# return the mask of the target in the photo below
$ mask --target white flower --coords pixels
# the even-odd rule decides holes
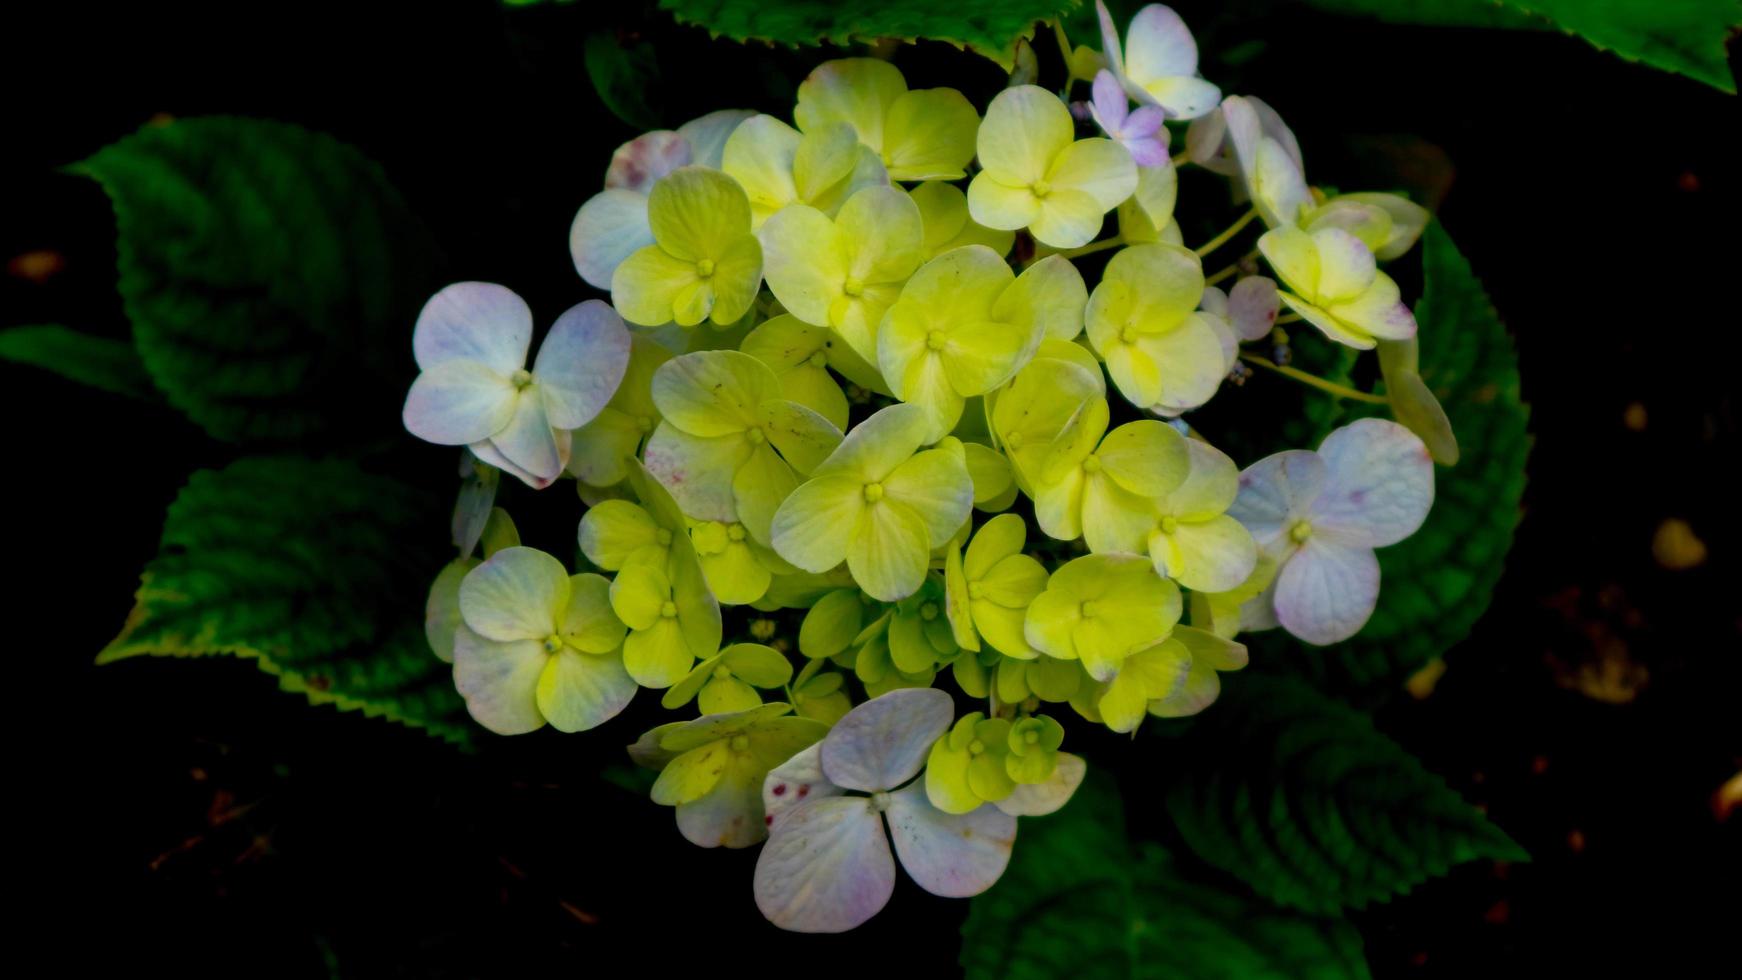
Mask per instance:
[[[421,372],[410,388],[403,410],[403,423],[413,435],[439,445],[468,445],[479,459],[513,474],[537,489],[548,485],[563,471],[570,443],[566,432],[590,422],[613,396],[627,366],[631,339],[621,319],[604,301],[590,300],[567,310],[551,328],[530,371],[525,368],[533,326],[532,312],[520,297],[502,285],[466,281],[445,287],[424,306],[414,330],[413,347]]]

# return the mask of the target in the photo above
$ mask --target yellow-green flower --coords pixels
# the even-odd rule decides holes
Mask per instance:
[[[1127,657],[1114,676],[1103,683],[1096,705],[1102,723],[1115,732],[1127,733],[1135,730],[1144,717],[1151,702],[1171,698],[1185,683],[1192,661],[1192,655],[1180,640],[1171,636],[1159,643],[1133,653]]]
[[[1149,702],[1147,711],[1150,715],[1163,718],[1183,717],[1198,713],[1215,701],[1220,691],[1219,672],[1242,669],[1248,662],[1248,653],[1245,646],[1201,629],[1179,625],[1171,638],[1180,643],[1190,652],[1191,660],[1190,668],[1185,678],[1170,695]]]
[[[776,572],[792,572],[792,567],[751,536],[743,523],[693,522],[688,533],[709,588],[721,604],[746,605],[760,600],[766,593]]]
[[[1126,247],[1112,258],[1088,303],[1086,318],[1088,339],[1106,363],[1109,376],[1128,401],[1141,408],[1164,405],[1180,409],[1197,407],[1210,399],[1227,373],[1222,342],[1210,315],[1196,312],[1205,289],[1201,262],[1192,251],[1176,245],[1156,243]]]
[[[1017,485],[1030,496],[1053,443],[1088,401],[1105,399],[1105,384],[1101,366],[1090,352],[1077,344],[1045,340],[1033,359],[1003,388],[987,395],[992,433],[1009,458]]]
[[[1061,540],[1085,539],[1091,551],[1142,554],[1155,519],[1152,498],[1175,489],[1189,468],[1188,451],[1181,436],[1168,424],[1154,420],[1141,420],[1120,426],[1102,438],[1108,422],[1108,409],[1104,398],[1087,402],[1054,442],[1034,481],[1036,518],[1045,534]]]
[[[1312,232],[1328,227],[1339,227],[1353,234],[1369,247],[1378,261],[1388,261],[1408,253],[1423,232],[1432,215],[1428,210],[1396,194],[1372,192],[1340,194],[1306,213],[1299,224],[1307,231]]]
[[[695,699],[702,714],[707,715],[751,710],[763,703],[756,689],[779,689],[792,678],[791,665],[785,657],[771,647],[754,643],[740,643],[728,646],[696,665],[684,679],[667,690],[661,701],[662,708],[675,710]]]
[[[659,326],[672,321],[687,328],[708,319],[721,327],[739,320],[750,309],[761,283],[762,249],[753,232],[750,205],[742,187],[724,172],[688,165],[675,170],[655,184],[649,196],[648,217],[655,244],[639,249],[616,267],[612,277],[612,303],[624,318],[640,325]]]
[[[839,430],[846,431],[850,405],[841,387],[830,372],[831,367],[855,383],[868,387],[860,378],[878,378],[875,369],[869,366],[829,329],[810,325],[789,314],[783,314],[765,321],[750,332],[739,346],[741,351],[760,360],[774,372],[780,383],[780,395],[820,414]]]
[[[800,131],[809,134],[843,122],[852,126],[862,143],[878,154],[892,180],[908,181],[961,178],[974,152],[974,134],[980,118],[962,93],[948,88],[909,91],[901,72],[888,62],[867,57],[828,61],[817,67],[799,87],[794,117]]]
[[[638,763],[661,771],[650,793],[655,803],[675,807],[678,827],[685,838],[698,846],[740,848],[762,841],[768,835],[761,790],[766,773],[825,736],[829,728],[811,719],[791,716],[788,703],[770,703],[739,712],[709,715],[696,720],[663,725],[645,734],[629,751]]]
[[[1104,138],[1074,140],[1074,123],[1069,110],[1056,95],[1036,86],[1026,85],[1007,88],[992,100],[976,141],[982,171],[969,183],[968,200],[972,218],[987,228],[1009,230],[1028,229],[1037,242],[1063,250],[1088,244],[1099,232],[1104,216],[1134,194],[1138,181],[1137,168],[1124,146]]]
[[[910,595],[922,585],[932,550],[951,540],[972,508],[973,484],[961,457],[946,450],[919,451],[930,427],[926,411],[914,405],[893,405],[879,411],[850,431],[842,442],[780,506],[772,521],[772,543],[779,556],[804,570],[824,573],[845,560],[856,582],[872,597],[890,602]]]
[[[651,688],[667,688],[683,679],[697,659],[711,657],[718,651],[722,630],[719,607],[704,583],[697,564],[693,560],[674,563],[675,578],[669,578],[664,570],[649,564],[633,563],[621,569],[610,585],[610,606],[630,631],[623,645],[624,665],[637,684]]]
[[[753,226],[760,229],[766,220],[790,204],[806,204],[832,216],[855,191],[865,187],[888,185],[888,176],[875,154],[859,143],[852,128],[844,124],[825,126],[801,136],[796,130],[772,116],[757,115],[741,123],[726,141],[721,169],[744,188],[751,206]]]
[[[633,697],[636,684],[625,671],[624,628],[608,602],[609,585],[600,575],[568,575],[556,558],[534,549],[516,546],[498,552],[466,575],[460,586],[458,601],[463,623],[457,628],[454,643],[454,681],[474,720],[500,735],[530,732],[548,723],[562,731],[579,731],[596,727],[622,711]]]
[[[1002,257],[1009,253],[1014,241],[1014,231],[989,229],[972,220],[965,193],[955,185],[941,181],[926,181],[908,192],[920,211],[924,230],[923,257],[928,260],[954,248],[977,244],[987,246]]]
[[[1288,289],[1280,294],[1284,303],[1331,339],[1358,349],[1372,349],[1378,340],[1407,340],[1416,334],[1416,322],[1408,306],[1401,302],[1398,286],[1388,275],[1377,270],[1374,254],[1356,235],[1337,227],[1325,227],[1311,233],[1292,226],[1278,226],[1259,239],[1259,249]]]
[[[933,806],[946,813],[966,814],[987,803],[1005,799],[1016,789],[1016,782],[1007,771],[1006,762],[1010,752],[1011,722],[1001,718],[987,718],[979,711],[961,717],[948,732],[934,743],[929,754],[925,774],[926,793]]]
[[[1199,440],[1184,440],[1190,461],[1179,485],[1154,499],[1157,522],[1147,537],[1148,550],[1157,572],[1196,592],[1219,593],[1235,589],[1253,573],[1258,555],[1256,544],[1246,528],[1226,513],[1238,494],[1238,467],[1227,455]]]
[[[653,374],[652,395],[664,418],[649,441],[645,455],[646,467],[668,489],[684,513],[694,519],[742,523],[756,541],[769,542],[769,524],[779,503],[798,485],[799,474],[811,472],[840,442],[840,431],[814,411],[781,396],[781,383],[765,364],[739,351],[717,350],[684,354],[665,363]]]
[[[1135,555],[1094,554],[1073,559],[1052,573],[1045,591],[1030,604],[1024,627],[1028,644],[1048,656],[1079,661],[1098,682],[1112,680],[1128,656],[1164,642],[1179,619],[1183,602],[1177,585],[1156,575],[1148,560]]]
[[[964,554],[953,546],[947,551],[945,576],[948,595],[947,608],[957,643],[966,649],[979,650],[981,638],[1003,655],[1026,660],[1040,656],[1025,642],[1024,621],[1028,604],[1046,588],[1047,572],[1038,560],[1022,553],[1026,540],[1026,526],[1020,515],[1004,514],[989,519],[974,536]]]
[[[1037,715],[1019,720],[1011,726],[1008,736],[1009,753],[1006,757],[1006,767],[1009,774],[1018,784],[1035,785],[1047,782],[1054,774],[1060,759],[1059,751],[1065,734],[1062,725],[1051,717]]]
[[[761,230],[769,288],[785,308],[804,322],[833,329],[866,362],[876,362],[878,324],[922,259],[923,234],[919,208],[898,188],[882,187],[859,191],[842,206],[836,218],[804,205],[790,206],[768,221]]]
[[[1056,256],[1043,260],[1016,277],[1002,258],[985,246],[968,246],[945,253],[922,266],[906,284],[878,330],[878,365],[896,397],[924,408],[930,421],[926,442],[938,441],[959,422],[966,398],[986,394],[1010,379],[1033,355],[1045,336],[1073,336],[1079,331],[1086,291],[1079,273],[1067,260]]]

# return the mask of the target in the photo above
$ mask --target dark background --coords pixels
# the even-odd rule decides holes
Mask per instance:
[[[1535,439],[1525,517],[1493,606],[1428,698],[1398,697],[1378,722],[1534,854],[1528,866],[1467,865],[1388,904],[1357,913],[1376,977],[1456,976],[1523,968],[1645,967],[1662,976],[1735,952],[1738,822],[1714,815],[1714,791],[1742,765],[1742,633],[1736,468],[1742,115],[1735,97],[1621,61],[1568,36],[1357,24],[1283,7],[1203,38],[1209,77],[1228,78],[1209,51],[1235,52],[1243,88],[1272,102],[1300,135],[1313,179],[1351,189],[1407,182],[1443,189],[1442,218],[1516,335]],[[25,886],[14,891],[59,959],[208,975],[480,976],[633,964],[658,973],[697,962],[759,970],[951,974],[963,903],[933,899],[905,882],[885,914],[845,939],[787,937],[761,922],[748,893],[754,854],[699,850],[679,838],[669,812],[595,776],[640,729],[637,715],[589,737],[496,738],[468,757],[410,730],[308,706],[245,661],[134,660],[98,669],[91,659],[122,623],[167,505],[192,467],[223,464],[232,454],[173,413],[0,365],[11,561],[6,608],[12,812]],[[93,183],[53,173],[160,114],[236,113],[291,120],[349,141],[380,162],[442,242],[453,277],[502,281],[527,296],[542,321],[589,294],[565,251],[568,225],[630,129],[598,107],[579,56],[585,11],[507,12],[482,0],[363,19],[354,5],[316,2],[74,14],[9,33],[6,172],[0,191],[0,260],[43,249],[63,257],[54,275],[0,277],[0,325],[50,321],[123,337],[110,206]],[[699,31],[666,31],[659,50],[670,122],[735,104],[787,112],[791,84],[824,55],[711,46]],[[982,102],[1002,81],[995,67],[940,47],[902,57],[914,87],[948,81]],[[1699,567],[1671,571],[1653,558],[1653,533],[1666,518],[1685,519],[1708,550]],[[1113,740],[1093,746],[1097,763],[1139,765],[1146,746]],[[1164,816],[1137,813],[1132,825],[1165,836]]]

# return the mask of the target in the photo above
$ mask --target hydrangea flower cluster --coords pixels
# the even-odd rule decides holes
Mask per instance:
[[[597,728],[651,688],[663,708],[690,716],[643,733],[629,754],[658,773],[652,800],[674,807],[681,835],[701,847],[765,845],[755,870],[754,900],[775,925],[801,931],[845,931],[869,919],[890,899],[898,865],[924,889],[946,897],[978,894],[1004,871],[1018,820],[1062,807],[1084,775],[1084,760],[1062,751],[1069,714],[1118,732],[1201,711],[1217,698],[1219,673],[1246,665],[1240,632],[1278,626],[1311,645],[1346,640],[1373,612],[1380,584],[1375,552],[1418,529],[1432,504],[1434,447],[1397,422],[1366,418],[1333,432],[1319,445],[1239,465],[1186,423],[1285,322],[1311,325],[1330,343],[1379,351],[1401,417],[1439,444],[1451,436],[1415,371],[1415,319],[1379,263],[1407,252],[1427,221],[1423,209],[1391,194],[1325,195],[1306,182],[1299,144],[1271,107],[1198,78],[1195,41],[1172,9],[1149,5],[1120,33],[1103,6],[1101,49],[1070,52],[1072,78],[1062,92],[1014,81],[980,110],[953,88],[911,90],[895,65],[867,57],[824,62],[800,85],[791,120],[727,110],[626,143],[574,221],[570,248],[582,280],[608,293],[559,316],[527,368],[534,316],[506,287],[462,282],[432,297],[414,328],[418,375],[403,410],[414,436],[468,450],[454,534],[461,553],[430,590],[428,634],[478,723],[501,734]],[[571,476],[587,506],[577,531],[583,570],[523,544],[495,498],[500,472],[538,490]],[[1191,249],[1173,216],[1183,166],[1227,176],[1237,210],[1229,230]],[[1202,261],[1260,219],[1253,254],[1208,277]]]

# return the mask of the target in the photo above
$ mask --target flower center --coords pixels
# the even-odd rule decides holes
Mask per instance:
[[[727,528],[727,535],[730,540],[736,542],[743,541],[746,535],[746,530],[742,524],[734,523]]]
[[[928,349],[935,351],[941,350],[946,345],[947,339],[943,331],[934,329],[929,331],[926,338],[926,342]]]
[[[636,425],[643,434],[651,431],[655,424],[655,419],[650,416],[643,415],[636,418]]]
[[[1083,618],[1093,618],[1097,616],[1099,609],[1098,603],[1094,600],[1085,600],[1080,603],[1080,613]]]
[[[732,675],[730,669],[724,665],[719,665],[715,670],[712,675],[714,679],[723,681],[731,679]]]
[[[980,739],[976,738],[970,742],[968,749],[971,754],[976,755],[983,754],[986,748],[984,744]]]
[[[826,368],[828,361],[826,351],[818,350],[809,357],[808,361],[811,366],[818,368]]]
[[[696,264],[696,269],[698,276],[705,279],[711,277],[715,270],[715,263],[710,259],[701,259]]]
[[[863,283],[858,277],[850,276],[845,279],[842,289],[845,295],[849,297],[858,297],[863,293],[864,287]]]
[[[1309,522],[1305,520],[1301,520],[1294,525],[1290,531],[1290,536],[1293,541],[1297,543],[1305,542],[1312,535],[1312,528]]]
[[[665,618],[675,618],[677,614],[677,607],[673,601],[668,600],[662,603],[660,611],[660,615]]]
[[[968,583],[968,590],[970,598],[979,599],[984,597],[986,590],[982,582],[976,581]]]
[[[1050,185],[1046,180],[1042,179],[1036,181],[1031,184],[1031,191],[1036,197],[1045,198],[1050,192]]]
[[[880,501],[884,495],[884,489],[880,483],[873,482],[865,485],[863,491],[864,497],[867,502],[874,503]]]
[[[1139,333],[1135,326],[1127,325],[1121,330],[1121,340],[1127,344],[1135,344],[1139,336]]]
[[[1037,745],[1040,739],[1037,731],[1030,730],[1024,733],[1023,740],[1027,745]]]
[[[1085,473],[1092,474],[1100,472],[1102,466],[1101,462],[1096,455],[1092,454],[1085,458],[1082,464],[1082,468]]]
[[[935,620],[939,611],[935,603],[926,603],[921,608],[920,612],[922,619],[928,621]]]
[[[658,528],[655,532],[656,542],[662,547],[670,545],[672,538],[672,534],[670,530],[665,528]]]
[[[747,735],[735,735],[729,741],[729,748],[735,752],[745,752],[749,747],[750,741]]]
[[[746,436],[753,445],[758,445],[765,441],[765,434],[761,428],[752,428],[746,431]]]
[[[523,389],[529,385],[532,380],[532,376],[531,372],[524,368],[519,368],[511,376],[511,383],[518,389]]]
[[[1024,444],[1025,440],[1024,434],[1020,431],[1013,431],[1004,436],[1005,445],[1014,450],[1019,448]]]
[[[544,651],[548,654],[555,654],[561,649],[563,642],[559,635],[553,634],[544,639],[543,644]]]
[[[891,795],[885,791],[874,792],[870,797],[870,801],[874,811],[880,813],[886,811],[890,805],[891,799]]]
[[[1178,524],[1178,519],[1171,515],[1161,517],[1160,524],[1160,528],[1163,533],[1168,534],[1172,534],[1177,530]]]

